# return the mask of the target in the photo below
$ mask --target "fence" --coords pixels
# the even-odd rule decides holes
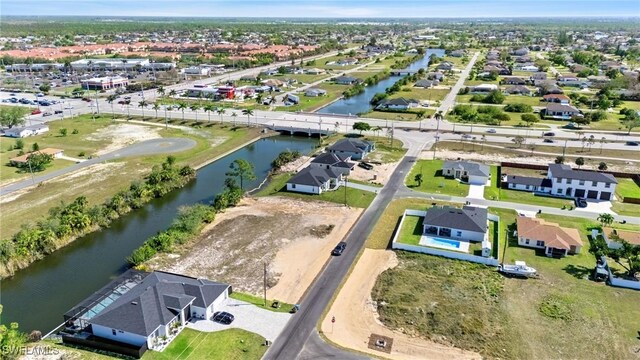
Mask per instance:
[[[580,169],[581,171],[596,172],[607,173],[619,178],[630,178],[640,186],[640,174],[634,173],[630,173],[610,171],[604,171],[588,169]],[[504,167],[540,170],[547,170],[548,166],[544,165],[540,165],[523,163],[501,162],[501,166]]]
[[[499,261],[494,258],[488,258],[462,253],[449,251],[427,247],[407,244],[404,244],[397,241],[406,216],[419,216],[423,217],[426,216],[426,211],[414,210],[406,209],[394,235],[392,242],[392,249],[402,250],[450,258],[459,260],[472,262],[492,266],[499,266]],[[493,221],[499,221],[499,217],[490,213],[488,218]]]
[[[640,204],[640,198],[633,197],[629,197],[625,196],[622,201],[623,203]]]

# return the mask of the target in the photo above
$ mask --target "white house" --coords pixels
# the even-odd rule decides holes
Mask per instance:
[[[423,222],[423,234],[427,236],[434,236],[462,240],[470,242],[482,242],[487,239],[487,209],[478,207],[466,206],[459,208],[444,206],[441,207],[435,206],[427,210]]]
[[[552,181],[552,194],[556,195],[579,198],[606,200],[613,200],[613,196],[617,183],[617,181],[613,175],[594,171],[576,170],[565,164],[550,164],[548,169],[547,178]]]
[[[492,91],[498,90],[498,85],[492,84],[481,84],[479,85],[470,87],[469,92],[471,94],[484,94],[488,93]]]
[[[552,181],[547,178],[539,178],[523,176],[512,175],[508,175],[506,178],[507,186],[509,189],[533,192],[550,193],[552,192]]]
[[[546,118],[550,118],[564,120],[570,120],[574,116],[583,116],[580,110],[568,104],[554,103],[548,103],[544,110],[544,115]]]
[[[308,166],[289,179],[286,185],[287,191],[314,194],[320,194],[323,192],[336,189],[339,185],[339,180],[341,179],[341,175],[335,173],[330,167],[329,169],[318,166]]]
[[[9,137],[18,138],[22,138],[30,136],[38,135],[49,131],[49,127],[43,123],[39,125],[35,125],[24,127],[16,127],[4,130],[4,136]]]
[[[603,227],[602,235],[607,244],[609,248],[614,249],[619,249],[623,246],[619,239],[623,239],[632,245],[637,247],[640,246],[640,232],[636,231],[625,230],[617,229],[609,227]]]
[[[583,245],[580,235],[577,229],[560,227],[558,224],[547,222],[544,219],[522,216],[517,217],[517,229],[518,243],[520,246],[540,249],[544,249],[544,254],[549,257],[563,257],[569,254],[578,254]]]
[[[533,65],[525,65],[527,66],[523,66],[519,69],[522,71],[533,72],[538,72],[539,70],[539,68],[537,66]]]
[[[192,66],[184,69],[183,68],[183,73],[187,75],[209,75],[211,72],[211,68],[207,67],[196,66]]]
[[[481,163],[466,161],[444,161],[442,168],[442,175],[444,176],[453,177],[467,183],[475,185],[485,185],[490,177],[490,167]]]
[[[420,103],[416,100],[412,99],[406,99],[401,97],[387,100],[378,105],[375,109],[398,110],[406,110],[417,107]]]
[[[327,153],[323,153],[317,156],[310,162],[309,167],[315,167],[327,169],[332,170],[335,174],[344,176],[350,174],[351,170],[353,170],[356,164],[349,161],[351,157],[341,157],[333,153]]]
[[[305,96],[312,97],[324,96],[327,95],[327,91],[323,89],[317,88],[310,88],[305,91]]]
[[[375,143],[354,138],[346,138],[338,141],[334,144],[326,148],[329,153],[335,154],[343,158],[349,158],[355,160],[360,160],[364,158],[367,154],[375,150]]]

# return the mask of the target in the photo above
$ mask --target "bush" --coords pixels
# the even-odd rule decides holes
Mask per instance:
[[[72,132],[72,134],[78,134],[79,133],[78,129],[73,129]]]
[[[272,161],[271,165],[274,169],[275,170],[279,169],[286,164],[300,158],[301,154],[299,151],[291,151],[287,150],[282,152]]]
[[[528,113],[533,111],[533,110],[532,106],[525,104],[518,103],[516,104],[507,104],[504,108],[504,110],[508,112],[521,113]]]

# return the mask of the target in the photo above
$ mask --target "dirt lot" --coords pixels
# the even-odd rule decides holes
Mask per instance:
[[[375,167],[371,170],[367,170],[358,166],[356,166],[349,176],[349,179],[353,179],[363,181],[382,184],[386,184],[397,165],[397,161],[392,163],[387,163],[373,166]]]
[[[153,259],[150,267],[233,284],[234,290],[258,295],[262,293],[263,279],[263,262],[267,263],[269,288],[266,297],[292,303],[297,303],[329,257],[331,249],[342,239],[361,213],[362,209],[350,209],[333,203],[310,202],[282,197],[247,198],[238,206],[218,215],[215,221],[204,229],[200,238],[180,254],[169,254]]]
[[[322,331],[327,338],[339,345],[386,358],[402,360],[423,359],[480,359],[481,355],[422,339],[388,329],[379,322],[377,313],[371,299],[371,292],[378,276],[385,270],[396,266],[398,262],[394,251],[365,249],[351,274],[342,288],[326,317],[322,323]],[[393,339],[391,353],[385,353],[370,349],[368,345],[370,334],[382,335]],[[337,321],[332,326],[331,319],[334,315]]]
[[[86,140],[108,140],[112,142],[95,153],[99,156],[123,148],[134,143],[158,138],[162,137],[157,132],[161,129],[145,125],[125,124],[115,124],[99,130],[87,137]]]

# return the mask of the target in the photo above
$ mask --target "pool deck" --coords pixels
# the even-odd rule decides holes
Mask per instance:
[[[450,239],[441,239],[448,241],[454,241],[459,243],[459,248],[456,248],[449,246],[439,244],[436,242],[438,238],[435,237],[422,235],[419,242],[419,245],[423,246],[436,248],[445,250],[461,252],[468,253],[469,249],[469,242],[465,241]]]

